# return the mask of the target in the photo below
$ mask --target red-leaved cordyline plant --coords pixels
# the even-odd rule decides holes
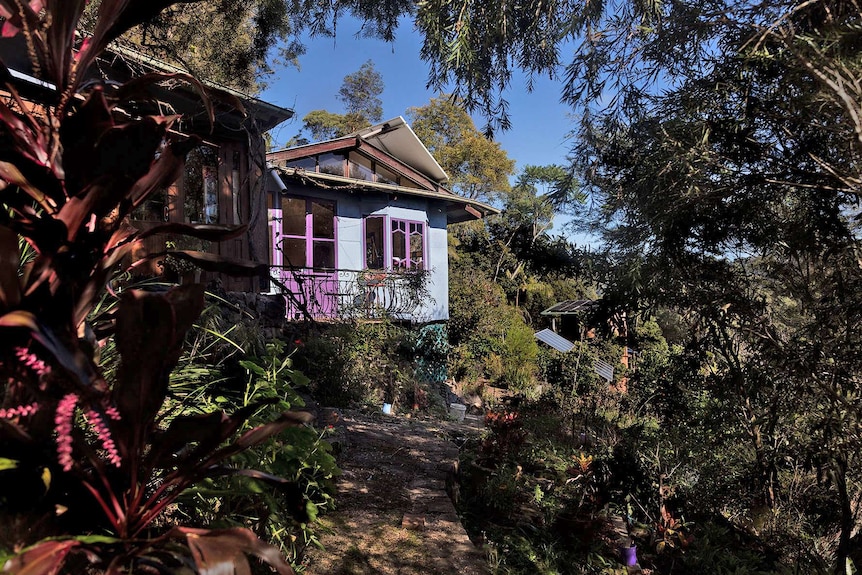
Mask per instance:
[[[254,554],[283,574],[292,572],[276,550],[243,529],[209,531],[160,525],[157,519],[184,489],[210,475],[234,472],[279,481],[248,470],[232,471],[220,465],[227,457],[257,444],[286,427],[305,422],[299,414],[286,414],[273,422],[235,437],[252,408],[230,415],[220,412],[191,417],[162,417],[170,373],[178,360],[186,333],[203,309],[203,288],[185,285],[160,294],[126,290],[109,323],[121,359],[114,383],[108,384],[94,358],[92,344],[80,338],[87,318],[102,290],[145,235],[126,224],[127,215],[153,191],[171,184],[182,170],[185,154],[197,141],[176,139],[170,131],[177,117],[151,116],[130,120],[115,113],[148,85],[168,79],[155,73],[111,88],[82,82],[87,68],[108,43],[133,26],[157,14],[177,0],[102,0],[94,32],[82,36],[75,31],[86,0],[0,0],[3,37],[23,35],[36,75],[56,88],[50,96],[35,104],[21,100],[12,85],[0,109],[0,382],[0,566],[5,572],[50,575],[62,572],[165,573],[180,569],[203,573],[249,573],[246,554]],[[212,241],[238,236],[244,229],[207,225],[166,224],[145,233],[181,233]],[[32,246],[36,258],[21,266],[17,244],[21,236]],[[191,78],[173,74],[170,78],[195,84],[212,119],[207,91]],[[199,264],[215,264],[202,257]]]

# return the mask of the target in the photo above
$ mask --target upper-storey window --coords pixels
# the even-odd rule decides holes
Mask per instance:
[[[388,219],[383,216],[370,216],[365,218],[365,268],[370,269],[425,269],[426,265],[425,244],[425,226],[424,222],[399,219]]]
[[[318,155],[318,168],[319,172],[329,174],[343,176],[344,174],[344,156],[340,154],[330,153]]]
[[[301,158],[293,160],[286,163],[286,167],[299,168],[312,172],[316,171],[317,163],[316,155],[309,157]]]
[[[400,175],[362,154],[353,151],[346,155],[338,153],[328,153],[290,160],[285,163],[286,167],[303,169],[307,171],[340,176],[344,176],[347,169],[347,176],[353,179],[399,186],[416,189],[423,189],[421,185],[404,176]]]
[[[370,159],[358,153],[353,152],[349,154],[349,162],[350,178],[368,181],[375,181],[375,175],[373,163]]]

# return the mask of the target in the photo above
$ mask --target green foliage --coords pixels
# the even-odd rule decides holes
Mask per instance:
[[[607,114],[594,118],[580,152],[588,187],[603,206],[599,226],[609,249],[606,297],[628,307],[667,307],[686,323],[677,337],[689,353],[668,355],[668,363],[645,363],[644,383],[662,402],[656,413],[666,426],[671,416],[701,422],[685,435],[665,431],[655,457],[698,473],[703,497],[804,561],[834,563],[840,570],[858,542],[859,518],[849,510],[860,493],[862,469],[855,454],[860,443],[859,410],[847,407],[860,395],[858,342],[848,326],[857,324],[860,293],[857,186],[859,160],[858,101],[836,86],[860,77],[859,61],[845,57],[861,17],[857,8],[841,2],[816,2],[799,6],[775,5],[768,11],[733,11],[710,23],[709,39],[691,48],[692,63],[709,57],[710,66],[675,70],[681,78],[673,89],[628,100],[625,119]],[[678,32],[692,27],[673,11],[668,16]],[[643,44],[673,43],[680,38],[661,33]],[[814,538],[820,557],[813,559],[801,551]],[[725,46],[720,55],[711,52],[713,41]],[[828,512],[811,500],[831,501]],[[732,476],[742,490],[721,480]]]
[[[309,326],[307,333],[302,335],[296,357],[297,364],[311,375],[309,387],[315,398],[325,405],[346,406],[366,405],[379,409],[383,402],[391,403],[401,409],[409,409],[415,405],[421,408],[433,407],[442,409],[440,398],[439,379],[434,378],[427,368],[441,363],[442,348],[437,345],[439,339],[431,337],[424,331],[386,321]]]
[[[512,321],[508,326],[502,342],[502,354],[503,372],[499,383],[513,391],[522,392],[531,392],[535,382],[535,365],[539,350],[537,341],[533,335],[532,329],[521,321]]]
[[[185,519],[196,524],[207,524],[225,527],[248,526],[262,539],[275,543],[292,564],[298,565],[305,547],[318,544],[315,527],[319,513],[333,507],[333,478],[339,474],[330,446],[325,440],[326,431],[320,432],[310,427],[291,428],[236,457],[233,464],[242,469],[254,467],[259,473],[211,479],[183,494],[180,508]],[[275,340],[267,344],[262,357],[239,360],[238,365],[247,373],[246,384],[243,389],[223,388],[215,395],[197,396],[193,409],[205,411],[214,408],[235,410],[260,405],[257,411],[249,417],[246,428],[264,424],[282,411],[303,406],[304,402],[294,390],[308,385],[308,378],[292,368],[292,358],[285,353],[285,343]],[[267,477],[282,477],[284,483],[272,486]],[[192,405],[180,396],[185,405]]]
[[[515,164],[500,147],[499,143],[487,138],[476,129],[472,119],[457,99],[446,96],[431,99],[427,106],[410,108],[408,114],[415,133],[449,176],[448,188],[465,197],[496,203],[504,199],[510,191],[509,178],[514,171]]]
[[[354,115],[363,117],[368,125],[381,121],[383,113],[382,102],[380,98],[384,88],[383,78],[375,68],[372,60],[367,60],[357,72],[345,76],[343,83],[338,93],[338,98],[343,104],[347,115]]]

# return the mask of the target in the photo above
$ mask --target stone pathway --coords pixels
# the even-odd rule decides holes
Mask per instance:
[[[475,431],[467,424],[412,419],[400,416],[347,412],[339,417],[337,438],[343,449],[338,461],[343,473],[337,484],[337,509],[324,517],[324,531],[320,538],[326,551],[313,549],[307,557],[307,573],[311,575],[420,574],[454,574],[477,575],[489,572],[482,552],[472,544],[459,520],[447,491],[458,457],[458,447],[449,439]]]

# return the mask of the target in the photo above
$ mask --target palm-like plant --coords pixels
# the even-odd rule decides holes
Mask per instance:
[[[127,216],[153,192],[174,182],[195,139],[179,140],[170,131],[177,117],[155,116],[118,120],[121,108],[139,96],[146,85],[167,79],[155,73],[112,88],[83,82],[86,70],[113,39],[176,2],[171,0],[102,0],[93,34],[82,36],[76,30],[86,0],[0,0],[3,37],[23,35],[37,75],[55,88],[42,106],[23,101],[10,84],[8,102],[0,104],[0,353],[0,509],[12,529],[0,535],[7,556],[1,565],[6,572],[52,575],[83,561],[110,574],[129,572],[168,572],[184,566],[196,572],[248,572],[247,553],[258,555],[281,573],[292,572],[276,550],[243,529],[212,531],[159,525],[160,516],[185,488],[210,475],[237,472],[220,465],[227,457],[255,445],[287,426],[301,424],[303,417],[292,413],[234,437],[255,406],[231,415],[219,412],[192,417],[167,417],[163,412],[170,373],[179,357],[185,335],[203,308],[203,288],[185,285],[160,294],[128,290],[99,332],[114,338],[121,359],[114,382],[107,382],[94,358],[94,338],[87,336],[87,318],[105,286],[145,236],[127,223]],[[244,229],[215,226],[169,224],[145,233],[172,232],[216,242],[240,234]],[[200,87],[203,104],[212,115],[208,91],[190,77],[172,76]],[[22,237],[33,250],[28,262],[22,264],[18,242]],[[218,263],[198,257],[203,265]]]

